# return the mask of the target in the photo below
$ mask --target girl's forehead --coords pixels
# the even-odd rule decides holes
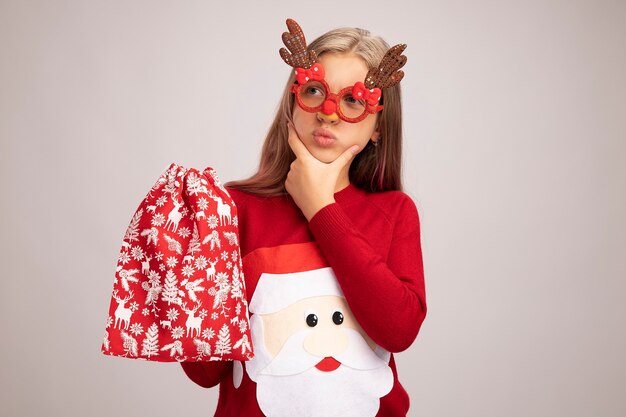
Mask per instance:
[[[325,79],[331,90],[338,90],[350,86],[359,81],[363,82],[368,72],[368,68],[365,62],[362,58],[355,54],[327,52],[319,56],[318,61],[324,66]]]

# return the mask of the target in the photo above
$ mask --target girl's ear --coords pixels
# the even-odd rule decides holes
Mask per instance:
[[[380,135],[380,132],[382,124],[382,117],[378,117],[375,127],[375,130],[372,135],[371,138],[372,141],[375,142],[377,141]]]

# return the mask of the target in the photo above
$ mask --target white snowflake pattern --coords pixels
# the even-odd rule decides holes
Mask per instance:
[[[199,314],[199,317],[203,320],[208,315],[208,311],[206,309],[202,309]]]
[[[230,270],[232,268],[232,264],[229,260],[226,264],[226,268]]]
[[[179,316],[179,312],[176,308],[172,308],[168,310],[166,314],[167,314],[167,318],[171,321],[175,321],[178,317]]]
[[[166,263],[169,268],[173,268],[177,265],[178,261],[176,257],[170,256],[172,257],[168,257],[168,260],[167,258]]]
[[[129,309],[134,312],[135,311],[139,308],[139,304],[137,302],[133,302],[129,305]]]
[[[217,312],[213,312],[211,316],[212,319],[215,320],[218,318],[218,314]]]
[[[186,265],[183,267],[182,274],[188,277],[192,276],[194,274],[195,270],[191,265]]]
[[[221,182],[218,173],[214,170],[216,169],[211,169],[210,168],[209,173],[213,179],[214,179],[215,183],[218,187],[221,186]]]
[[[237,261],[238,257],[238,252],[237,250],[233,250],[231,254],[232,261],[235,262]]]
[[[152,218],[151,222],[152,226],[158,227],[162,225],[165,221],[165,218],[163,214],[161,213],[156,213]]]
[[[163,254],[161,252],[157,252],[156,257],[155,255],[156,260],[161,261],[163,257]]]
[[[248,326],[247,325],[247,321],[245,320],[240,320],[239,323],[239,329],[242,334],[244,334],[246,331]]]
[[[135,323],[130,326],[130,332],[134,334],[136,336],[143,333],[143,328],[141,324],[139,323]]]
[[[205,339],[210,340],[214,337],[214,330],[211,328],[207,328],[209,329],[205,329],[202,333],[202,335]]]
[[[226,261],[228,258],[228,252],[224,251],[221,253],[221,257],[223,261]]]
[[[213,214],[211,214],[206,220],[208,225],[211,229],[215,229],[218,225],[218,217]]]
[[[218,272],[216,275],[215,280],[216,284],[217,284],[221,287],[228,285],[228,274],[225,272]]]
[[[150,270],[149,274],[148,275],[148,281],[154,285],[159,284],[160,282],[160,278],[159,274],[155,271]]]
[[[204,255],[200,255],[195,261],[195,266],[198,270],[206,268],[207,264],[208,263],[206,258]]]
[[[172,338],[177,339],[181,338],[183,336],[184,332],[184,331],[183,327],[179,326],[178,326],[171,330],[171,332]]]
[[[142,248],[138,246],[134,247],[133,247],[131,251],[131,256],[136,260],[140,261],[144,259],[144,252]]]
[[[208,201],[203,197],[198,200],[197,205],[199,210],[204,210],[208,208]]]
[[[144,308],[142,311],[142,315],[144,316],[148,316],[150,314],[150,310],[148,308]]]
[[[130,257],[128,253],[126,252],[121,252],[118,258],[118,263],[120,263],[123,265],[124,265],[130,261]]]
[[[236,228],[238,225],[238,217],[236,214],[232,219],[232,223]]]
[[[107,320],[106,328],[108,328],[113,324],[113,320],[111,316],[109,316]]]
[[[156,204],[157,206],[162,207],[167,201],[167,196],[163,195],[157,199]]]
[[[241,312],[241,303],[238,302],[235,308],[236,313],[237,317]]]
[[[164,271],[166,269],[165,266],[166,265],[160,264],[159,265],[159,269],[160,271]]]
[[[181,211],[182,216],[184,217],[188,215],[189,213],[189,211],[187,207],[183,207],[183,209]]]
[[[182,227],[178,229],[178,235],[184,239],[188,237],[191,233],[191,231],[186,227]]]

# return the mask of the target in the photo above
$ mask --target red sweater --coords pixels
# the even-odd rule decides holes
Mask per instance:
[[[398,379],[393,353],[405,350],[414,342],[426,314],[425,292],[418,212],[414,203],[407,194],[397,191],[369,193],[351,184],[334,194],[335,202],[324,207],[308,222],[290,196],[262,197],[228,188],[230,194],[237,205],[241,251],[248,302],[252,299],[259,280],[258,273],[248,272],[246,265],[258,262],[258,255],[274,248],[297,248],[299,244],[315,245],[321,254],[321,267],[326,265],[331,267],[351,313],[367,336],[378,346],[390,369],[388,387],[382,392],[378,408],[378,399],[370,416],[391,417],[406,416],[409,408],[409,397]],[[240,363],[226,362],[181,363],[186,375],[198,385],[208,388],[220,384],[219,399],[215,417],[245,416],[250,417],[264,416],[257,395],[257,385]],[[299,401],[294,397],[291,415],[316,415],[297,408]],[[255,354],[261,339],[254,337],[255,329],[251,323]],[[307,398],[316,394],[308,391]],[[244,363],[245,369],[249,370],[248,364]]]

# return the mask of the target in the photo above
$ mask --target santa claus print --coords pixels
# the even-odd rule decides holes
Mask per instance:
[[[358,417],[375,416],[379,408],[380,398],[390,392],[393,384],[393,375],[389,363],[390,353],[375,344],[366,334],[353,316],[332,269],[328,266],[315,242],[260,249],[248,255],[244,261],[246,275],[256,284],[249,306],[251,334],[256,355],[242,367],[240,362],[235,363],[233,377],[236,388],[241,382],[243,369],[256,384],[257,401],[263,413],[269,417],[307,416],[324,417],[333,416]]]

